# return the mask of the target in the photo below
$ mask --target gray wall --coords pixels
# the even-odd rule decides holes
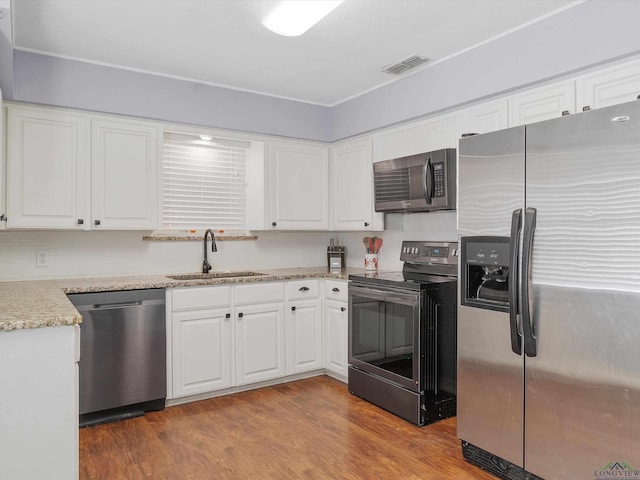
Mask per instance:
[[[341,139],[401,122],[550,79],[609,61],[640,53],[640,36],[638,29],[640,14],[640,0],[591,0],[573,8],[488,43],[394,83],[333,107],[332,115],[332,139]]]
[[[330,140],[330,108],[326,107],[180,80],[20,51],[14,51],[14,100],[69,107],[235,130],[326,141]]]
[[[573,8],[361,96],[332,107],[326,107],[162,77],[18,51],[14,51],[13,59],[0,47],[0,80],[5,99],[84,109],[234,130],[322,141],[334,141],[417,118],[493,95],[505,92],[640,52],[640,37],[637,32],[637,20],[640,16],[640,0],[590,0]]]

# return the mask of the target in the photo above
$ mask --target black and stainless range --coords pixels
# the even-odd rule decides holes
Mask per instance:
[[[400,260],[404,261],[403,272],[378,272],[349,276],[349,359],[348,382],[350,392],[420,426],[455,415],[456,411],[456,360],[458,244],[454,242],[439,242],[405,241],[402,245]]]

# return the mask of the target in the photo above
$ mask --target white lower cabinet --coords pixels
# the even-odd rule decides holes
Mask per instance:
[[[326,369],[340,378],[347,378],[347,281],[337,280],[301,279],[282,282],[260,282],[236,285],[201,286],[167,289],[167,298],[169,355],[168,360],[169,398],[185,397],[277,379],[282,377]]]
[[[232,387],[232,354],[233,336],[231,290],[231,286],[204,286],[172,289],[167,291],[167,303],[169,311],[171,340],[170,344],[171,360],[168,364],[170,369],[171,389],[170,398],[186,396]]]
[[[236,306],[235,341],[236,385],[243,385],[285,376],[285,335],[284,302],[265,304]]]
[[[0,399],[0,479],[5,480],[51,479],[78,480],[78,381],[79,329],[75,326],[55,326],[55,327],[23,329],[0,333],[0,384],[3,390]]]
[[[232,387],[231,362],[232,330],[230,308],[211,310],[199,310],[184,312],[174,312],[173,317],[173,349],[174,353],[173,364],[173,392],[175,397],[189,395]]]
[[[321,284],[318,279],[305,279],[301,280],[291,280],[286,283],[287,315],[287,374],[294,374],[317,370],[323,368],[323,340],[322,315]]]
[[[325,283],[325,308],[324,312],[325,320],[325,366],[326,370],[341,378],[346,379],[348,375],[348,299],[347,294],[348,286],[348,282],[342,281],[327,280]]]

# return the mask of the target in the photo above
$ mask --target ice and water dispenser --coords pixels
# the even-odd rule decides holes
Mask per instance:
[[[508,312],[509,308],[509,266],[510,262],[509,237],[461,237],[461,303],[468,306]]]

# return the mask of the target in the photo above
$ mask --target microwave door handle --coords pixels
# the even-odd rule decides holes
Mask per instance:
[[[522,338],[521,334],[518,330],[518,311],[519,260],[519,239],[522,226],[522,209],[515,209],[512,213],[511,229],[509,247],[509,264],[508,287],[510,327],[511,348],[514,353],[518,355],[522,355]]]
[[[425,198],[426,202],[428,205],[432,204],[433,192],[433,168],[431,163],[431,159],[432,158],[428,157],[424,165],[423,170],[423,191]]]

